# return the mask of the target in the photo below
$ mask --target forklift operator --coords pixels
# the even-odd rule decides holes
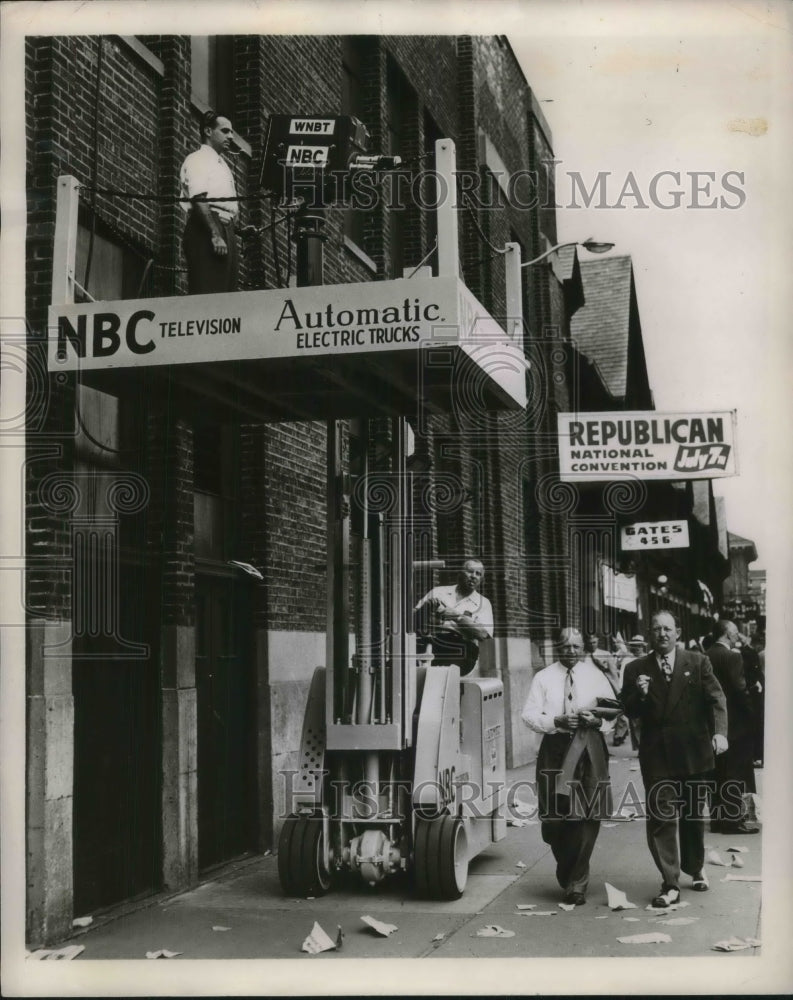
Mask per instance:
[[[491,603],[479,591],[485,572],[483,562],[470,557],[463,563],[456,585],[435,587],[422,598],[415,610],[419,615],[417,632],[431,643],[433,655],[432,664],[440,666],[457,664],[462,677],[472,672],[478,660],[480,642],[493,636],[493,613]]]

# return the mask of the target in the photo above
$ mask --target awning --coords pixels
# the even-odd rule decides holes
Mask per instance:
[[[511,338],[458,278],[418,278],[389,281],[54,306],[49,309],[49,371],[78,371],[85,382],[114,393],[133,376],[167,382],[170,394],[188,408],[232,408],[255,420],[301,420],[370,415],[413,415],[423,408],[430,412],[455,412],[468,419],[479,410],[525,408],[527,362],[520,342]]]

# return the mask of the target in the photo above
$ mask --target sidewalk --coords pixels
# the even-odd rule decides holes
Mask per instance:
[[[325,897],[303,901],[282,896],[275,857],[256,858],[190,891],[88,929],[62,944],[84,945],[79,962],[101,959],[144,959],[147,951],[167,949],[186,959],[301,958],[307,961],[332,961],[339,955],[345,958],[588,956],[714,956],[712,944],[734,936],[760,939],[761,882],[723,881],[726,875],[761,875],[761,835],[729,839],[728,835],[706,834],[706,844],[725,855],[727,846],[742,847],[743,869],[706,866],[712,887],[708,893],[690,892],[688,877],[682,878],[682,900],[690,905],[672,913],[649,913],[645,908],[661,884],[646,846],[643,821],[603,824],[594,854],[587,904],[569,912],[560,909],[552,855],[540,837],[539,823],[532,819],[523,827],[510,827],[506,838],[472,861],[467,888],[461,900],[444,903],[414,899],[407,878],[393,878],[375,890],[350,877]],[[619,748],[610,765],[616,809],[630,780],[644,799],[635,753]],[[316,920],[334,940],[339,925],[344,931],[343,950],[310,957],[300,947]],[[624,891],[637,908],[616,913],[607,909],[605,881]],[[669,934],[671,942],[662,944],[622,944],[617,937],[657,931]],[[381,937],[361,922],[363,914],[399,927],[388,937]],[[476,931],[492,923],[515,933],[509,938],[476,937]],[[533,780],[534,764],[508,772],[509,784]],[[517,910],[517,904],[534,904],[539,914]],[[660,924],[669,919],[687,918],[686,923]],[[528,801],[527,788],[522,788],[518,798]],[[737,953],[747,957],[757,948]]]

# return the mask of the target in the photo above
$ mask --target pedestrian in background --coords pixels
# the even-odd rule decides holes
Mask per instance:
[[[639,749],[640,729],[640,723],[638,719],[631,719],[624,714],[619,716],[615,722],[614,734],[612,742],[615,747],[623,744],[629,732],[631,737],[631,746],[634,751]],[[625,669],[627,665],[637,658],[646,654],[647,646],[644,636],[636,633],[629,641],[627,645],[628,652],[619,659],[618,676],[619,689],[620,693],[623,685]]]
[[[646,833],[649,849],[662,878],[661,892],[651,901],[653,906],[664,908],[680,901],[680,870],[691,876],[694,891],[705,891],[710,887],[704,869],[704,816],[715,756],[727,750],[727,714],[725,698],[707,656],[675,648],[680,632],[673,615],[664,611],[652,616],[650,639],[652,652],[626,665],[621,699],[629,716],[641,721],[639,757],[647,804]]]
[[[715,675],[724,692],[728,715],[728,733],[729,749],[716,760],[716,786],[711,805],[711,831],[732,834],[757,834],[760,828],[748,818],[754,811],[753,796],[756,790],[753,765],[753,749],[754,727],[751,697],[745,674],[742,656],[735,646],[740,642],[738,628],[731,620],[721,619],[713,626],[714,641],[707,651]]]
[[[523,721],[533,730],[543,735],[537,758],[536,772],[542,840],[550,846],[556,861],[556,878],[563,891],[563,902],[581,905],[586,901],[590,860],[600,828],[600,821],[612,815],[612,804],[605,736],[613,724],[596,715],[599,699],[613,700],[613,691],[603,672],[584,656],[583,638],[579,630],[565,627],[560,633],[556,647],[558,659],[535,674],[522,714]]]
[[[765,637],[763,633],[757,632],[752,638],[752,644],[757,654],[757,678],[759,686],[753,696],[754,728],[753,754],[755,767],[762,768],[764,764],[764,728],[765,686]]]

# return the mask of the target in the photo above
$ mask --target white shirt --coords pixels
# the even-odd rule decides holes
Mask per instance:
[[[180,180],[182,196],[182,206],[186,211],[190,209],[189,201],[202,194],[206,194],[215,211],[228,217],[236,217],[239,211],[239,203],[235,201],[222,201],[213,206],[212,198],[232,198],[237,196],[233,175],[226,161],[209,144],[203,144],[199,149],[186,157],[180,171]]]
[[[554,726],[554,718],[565,714],[565,683],[567,668],[557,661],[540,670],[533,678],[528,697],[522,710],[521,719],[534,731],[545,734],[563,732]],[[604,674],[590,661],[580,661],[571,669],[578,711],[596,708],[598,698],[614,699],[614,692]],[[602,732],[607,733],[613,728],[614,720],[603,720]]]
[[[488,599],[476,591],[464,596],[459,594],[455,585],[435,587],[431,590],[420,600],[415,609],[417,611],[434,598],[439,598],[444,607],[450,608],[465,614],[469,612],[471,621],[482,627],[491,638],[494,632],[493,612],[491,604]],[[438,624],[438,629],[447,629],[454,632],[460,631],[454,621],[443,621]]]

